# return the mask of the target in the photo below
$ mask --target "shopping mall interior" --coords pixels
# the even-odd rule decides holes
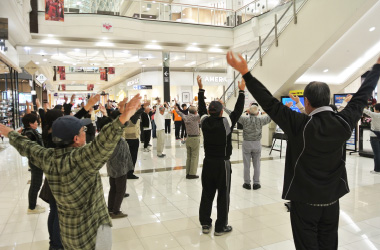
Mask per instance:
[[[27,103],[31,103],[37,111],[36,98],[49,109],[62,104],[73,96],[73,109],[96,94],[100,94],[100,104],[109,105],[109,100],[120,102],[127,98],[131,99],[138,94],[153,107],[159,99],[174,105],[175,101],[196,106],[198,102],[197,75],[202,78],[206,104],[221,99],[229,109],[233,109],[239,96],[238,83],[242,76],[226,62],[227,51],[239,52],[247,62],[252,75],[261,81],[276,98],[284,103],[289,101],[289,92],[302,96],[305,86],[312,81],[327,82],[331,91],[331,103],[339,107],[346,96],[357,91],[380,55],[380,2],[375,0],[183,0],[0,0],[0,123],[17,130],[23,127],[22,119],[27,112]],[[186,179],[187,148],[185,141],[175,139],[173,119],[170,133],[165,134],[164,158],[156,156],[157,138],[151,138],[151,151],[145,152],[141,142],[134,171],[138,179],[128,179],[126,191],[130,196],[123,199],[121,210],[129,216],[112,220],[112,249],[233,249],[282,250],[295,249],[289,212],[282,198],[287,137],[273,121],[262,128],[262,138],[260,190],[244,190],[243,137],[241,128],[235,127],[232,133],[232,154],[230,159],[232,171],[228,224],[233,227],[233,232],[219,236],[203,233],[199,220],[199,209],[202,192],[202,179]],[[370,141],[371,126],[369,120],[363,118],[358,123],[346,145],[346,164],[349,193],[340,198],[339,236],[338,250],[380,250],[380,175],[371,173],[374,168],[373,152]],[[48,227],[49,205],[38,197],[37,204],[46,208],[44,213],[28,214],[28,195],[31,177],[28,167],[28,158],[22,157],[10,143],[8,138],[2,137],[0,143],[0,250],[42,250],[51,248]],[[99,170],[106,202],[110,186],[106,166]],[[201,136],[197,174],[201,176],[205,152]],[[256,100],[245,89],[245,110]],[[211,218],[215,221],[217,217],[217,198],[214,199]],[[371,106],[380,98],[376,87],[371,96]],[[299,111],[294,104],[291,109]]]

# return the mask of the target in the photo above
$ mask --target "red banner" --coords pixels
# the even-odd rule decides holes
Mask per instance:
[[[100,80],[108,81],[107,80],[107,76],[106,69],[100,69]]]
[[[87,84],[87,90],[89,91],[93,91],[94,87],[94,84]]]
[[[108,74],[115,74],[115,67],[108,67]]]
[[[65,73],[65,72],[61,73],[60,74],[60,80],[66,80]]]
[[[58,66],[58,72],[59,74],[64,73],[65,73],[65,66]]]
[[[56,21],[64,22],[64,0],[45,0],[45,20]]]

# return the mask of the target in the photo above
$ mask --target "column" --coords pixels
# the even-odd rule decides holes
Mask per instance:
[[[169,103],[170,101],[170,52],[166,51],[164,51],[162,55],[163,60],[162,64],[163,68],[163,88],[164,98],[163,96],[164,101]]]

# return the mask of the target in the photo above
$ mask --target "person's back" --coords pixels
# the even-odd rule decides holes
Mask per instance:
[[[240,117],[238,122],[243,125],[243,139],[247,141],[257,141],[261,140],[262,134],[262,127],[269,123],[271,120],[269,116],[265,115],[260,116],[256,115],[250,115],[248,116],[242,116]]]

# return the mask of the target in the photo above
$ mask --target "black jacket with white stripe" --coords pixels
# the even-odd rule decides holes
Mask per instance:
[[[364,82],[343,111],[339,113],[334,113],[330,107],[324,107],[318,108],[308,115],[295,112],[285,106],[275,98],[271,94],[262,83],[261,83],[249,73],[245,74],[244,77],[248,89],[253,96],[275,123],[277,123],[288,136],[288,140],[286,156],[284,182],[282,198],[284,199],[314,204],[326,204],[337,200],[349,192],[343,147],[346,142],[351,136],[353,129],[362,115],[364,107],[367,105],[367,101],[378,82],[380,73],[380,65],[376,64],[368,75]]]
[[[229,160],[232,153],[232,147],[231,140],[232,130],[235,125],[240,117],[243,111],[245,98],[244,91],[239,91],[239,95],[234,109],[228,117],[220,117],[208,116],[206,106],[204,100],[204,89],[199,89],[198,97],[199,103],[199,114],[201,118],[201,126],[204,138],[204,142],[205,158],[216,158],[220,159]]]

